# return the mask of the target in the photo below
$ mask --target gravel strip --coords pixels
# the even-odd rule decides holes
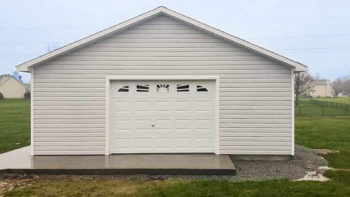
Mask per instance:
[[[306,175],[306,172],[311,171],[318,171],[318,167],[323,166],[327,166],[328,162],[322,157],[318,155],[316,151],[309,149],[305,147],[296,145],[295,148],[295,155],[292,160],[280,161],[235,161],[234,163],[237,169],[237,176],[233,179],[238,179],[240,180],[245,179],[261,180],[281,178],[286,178],[292,180],[302,178]]]

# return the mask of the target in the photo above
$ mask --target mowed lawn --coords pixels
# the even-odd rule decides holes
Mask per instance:
[[[26,146],[30,145],[30,100],[16,99],[10,99],[8,100],[0,100],[0,153],[6,152],[15,149]]]
[[[350,192],[350,171],[340,170],[327,171],[325,175],[331,179],[331,181],[325,182],[318,182],[308,181],[298,182],[286,180],[254,181],[232,182],[224,180],[199,180],[195,181],[179,179],[159,181],[149,180],[115,180],[93,179],[39,179],[34,181],[32,185],[5,193],[5,196],[75,196],[184,196],[264,196],[323,196],[349,196]],[[297,114],[296,119],[296,143],[312,148],[325,148],[335,150],[339,150],[340,154],[332,154],[325,156],[332,167],[341,168],[349,168],[350,129],[350,118],[333,109],[329,109],[332,115],[321,115],[320,110],[304,100],[301,105],[303,111],[308,111],[308,113]],[[29,101],[17,100],[10,100],[6,101],[0,101],[0,109],[7,109],[3,112],[0,112],[0,117],[5,117],[9,121],[5,121],[1,118],[0,131],[1,142],[7,142],[6,146],[1,146],[3,152],[29,144]],[[3,128],[8,131],[3,133]]]
[[[256,181],[232,182],[225,180],[201,180],[193,181],[176,179],[174,180],[156,181],[148,180],[58,180],[43,180],[31,186],[6,193],[5,196],[32,196],[49,197],[72,196],[125,196],[146,197],[150,196],[155,197],[166,197],[170,196],[181,197],[198,197],[221,196],[230,196],[259,197],[270,196],[278,197],[282,196],[295,197],[305,196],[310,197],[321,197],[338,196],[347,197],[350,193],[350,172],[340,171],[329,171],[325,174],[333,180],[326,182],[319,182],[307,181],[299,182],[284,180]]]
[[[350,104],[350,97],[339,97],[335,98],[329,97],[317,97],[314,99],[322,101],[335,102],[345,104]]]
[[[340,151],[341,153],[329,154],[324,157],[328,160],[330,167],[341,168],[346,168],[350,169],[350,114],[340,109],[329,107],[325,107],[322,113],[322,107],[311,104],[308,99],[301,99],[298,106],[296,106],[295,131],[295,143],[311,148],[318,149],[328,149]]]
[[[339,117],[335,118],[329,117],[309,118],[301,117],[297,117],[295,126],[296,128],[295,140],[297,144],[301,144],[310,148],[324,149],[328,149],[340,151],[340,153],[328,154],[324,157],[329,161],[329,166],[337,168],[350,168],[350,117]]]

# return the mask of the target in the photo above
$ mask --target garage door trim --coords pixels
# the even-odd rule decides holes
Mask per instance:
[[[219,76],[207,75],[160,75],[121,75],[117,76],[106,76],[106,115],[105,148],[105,155],[111,155],[110,146],[110,97],[111,81],[126,81],[149,80],[153,80],[151,81],[158,80],[188,80],[192,81],[199,80],[210,80],[215,81],[215,91],[214,122],[214,133],[215,131],[214,140],[214,154],[220,154],[219,151],[219,94],[220,90],[219,85],[220,84],[219,80],[220,80]]]

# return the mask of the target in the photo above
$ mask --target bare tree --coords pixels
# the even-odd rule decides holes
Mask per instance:
[[[350,93],[350,77],[348,77],[348,79],[344,81],[344,93],[349,95]]]
[[[313,90],[314,86],[313,82],[314,80],[314,78],[312,76],[305,72],[296,72],[295,75],[295,81],[294,88],[296,99],[296,105],[298,105],[298,101],[299,97],[301,94],[309,92]]]
[[[339,78],[333,82],[332,81],[332,86],[334,93],[334,97],[337,97],[339,93],[341,93],[350,94],[350,77],[341,77]]]
[[[333,96],[336,97],[338,96],[338,94],[344,91],[344,80],[342,78],[338,78],[338,79],[332,82],[332,86],[334,94]]]

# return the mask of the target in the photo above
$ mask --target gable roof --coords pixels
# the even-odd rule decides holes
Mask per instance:
[[[7,79],[7,75],[0,75],[0,85],[5,82],[8,78]]]
[[[21,81],[17,79],[11,75],[7,74],[3,75],[0,75],[0,86],[10,79],[11,78],[15,79],[15,80],[23,86],[25,87],[25,86],[22,81]]]
[[[164,14],[168,16],[172,17],[205,31],[232,42],[250,50],[253,51],[280,62],[293,67],[298,71],[307,71],[307,67],[301,63],[297,62],[278,54],[239,38],[229,34],[210,26],[200,22],[169,9],[162,6],[157,8],[121,23],[96,33],[60,48],[51,52],[38,57],[23,63],[15,67],[17,70],[23,72],[30,72],[30,67],[34,66],[57,57],[81,47],[96,41],[131,26],[139,23],[145,20],[160,14]]]
[[[331,82],[327,80],[316,80],[312,83],[319,85],[326,85]]]

